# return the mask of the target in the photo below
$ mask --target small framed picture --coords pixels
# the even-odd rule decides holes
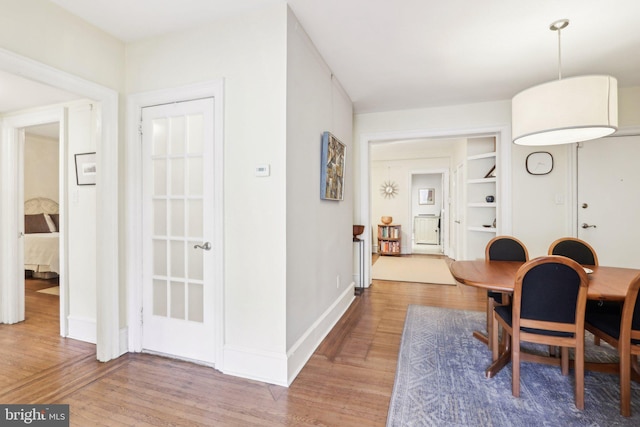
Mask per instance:
[[[77,181],[77,185],[96,185],[96,153],[94,152],[92,153],[85,153],[75,154],[76,174]]]
[[[435,189],[433,188],[425,188],[423,189],[419,189],[419,204],[422,205],[431,205],[435,204]]]

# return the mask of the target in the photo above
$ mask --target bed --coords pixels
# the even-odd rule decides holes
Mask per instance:
[[[59,264],[59,216],[58,203],[50,199],[38,197],[25,201],[24,210],[25,217],[24,224],[25,229],[24,242],[24,269],[32,272],[33,277],[47,279],[58,277],[60,269]]]

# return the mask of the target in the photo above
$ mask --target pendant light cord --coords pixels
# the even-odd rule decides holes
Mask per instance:
[[[549,29],[553,31],[558,31],[558,80],[562,80],[562,72],[561,49],[561,30],[569,25],[569,19],[561,19],[556,21],[555,21],[550,25]]]
[[[561,29],[557,29],[558,35],[558,80],[562,80],[562,70],[561,51]]]

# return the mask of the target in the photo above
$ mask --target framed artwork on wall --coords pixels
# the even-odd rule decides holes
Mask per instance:
[[[431,205],[435,204],[435,189],[433,188],[423,188],[425,189],[420,189],[418,190],[419,200],[419,204],[422,205]]]
[[[87,153],[75,154],[76,173],[77,185],[96,185],[96,153],[94,152],[92,153]]]
[[[346,150],[346,146],[333,135],[329,132],[324,132],[322,136],[321,161],[321,181],[320,198],[326,200],[335,200],[339,201],[343,200],[344,186],[344,178]]]

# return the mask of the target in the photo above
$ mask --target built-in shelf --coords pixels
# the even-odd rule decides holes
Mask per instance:
[[[467,182],[467,183],[472,184],[477,184],[492,183],[496,183],[496,178],[494,177],[490,177],[492,178],[488,178],[470,179]]]
[[[466,181],[466,189],[465,246],[465,259],[475,259],[484,257],[484,252],[487,242],[498,233],[496,226],[498,202],[495,198],[501,195],[497,194],[498,186],[498,180],[496,176],[496,170],[498,157],[495,138],[491,137],[469,138],[467,142]],[[494,197],[494,202],[489,203],[485,201],[488,196]]]
[[[496,152],[490,152],[488,153],[484,153],[476,155],[469,156],[468,159],[469,160],[476,160],[488,158],[495,158],[496,156]]]
[[[468,228],[469,231],[481,232],[492,233],[496,233],[496,228],[492,227],[477,227],[473,226]]]
[[[491,203],[483,202],[478,202],[476,203],[469,203],[468,206],[471,207],[490,208],[494,208],[496,207],[496,203],[495,202]]]

